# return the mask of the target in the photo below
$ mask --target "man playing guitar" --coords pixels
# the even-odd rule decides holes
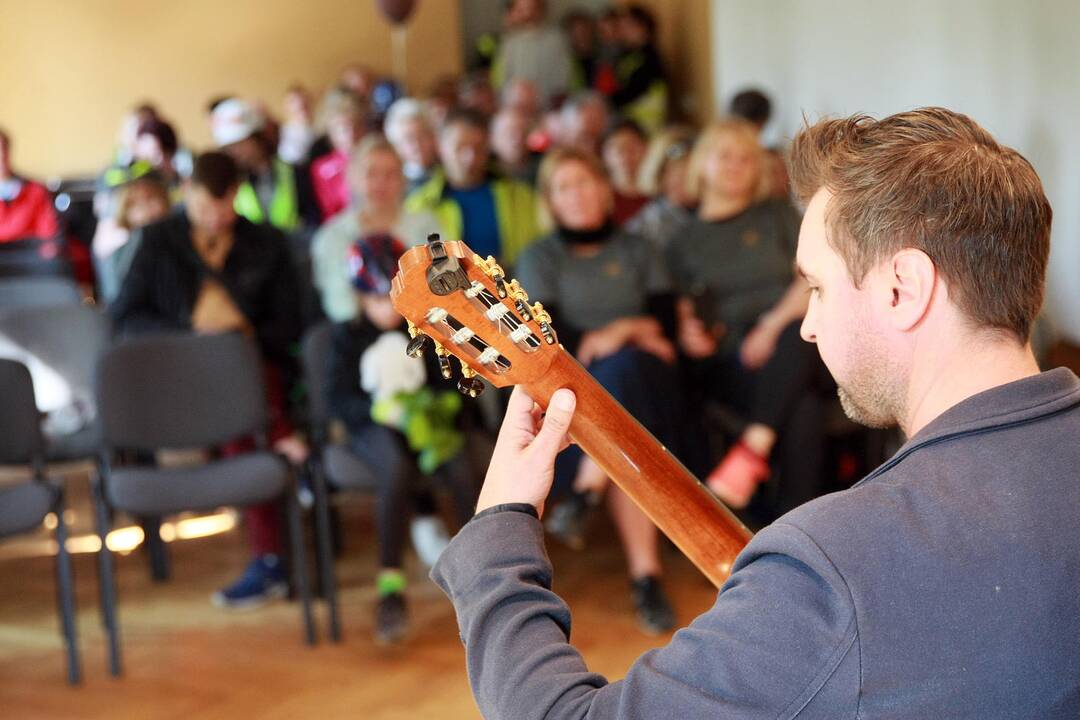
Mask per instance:
[[[713,607],[661,648],[642,656],[617,683],[590,672],[569,642],[570,610],[551,590],[552,572],[538,518],[551,485],[554,457],[566,443],[577,399],[566,389],[553,393],[544,417],[522,388],[515,389],[474,517],[453,540],[432,573],[456,607],[473,690],[485,718],[533,718],[1080,718],[1080,481],[1080,380],[1066,368],[1040,373],[1029,346],[1030,329],[1043,300],[1052,211],[1031,165],[964,115],[928,107],[876,120],[863,116],[823,121],[804,129],[794,141],[791,177],[806,208],[796,260],[812,291],[801,336],[817,345],[851,417],[872,427],[899,425],[909,439],[893,458],[850,489],[807,503],[758,533],[738,558]]]

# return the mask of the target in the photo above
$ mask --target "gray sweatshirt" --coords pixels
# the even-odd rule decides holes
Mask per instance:
[[[1059,369],[977,394],[945,412],[903,446],[891,460],[849,490],[822,497],[795,510],[758,533],[739,558],[713,607],[674,636],[667,646],[644,654],[617,683],[590,672],[571,644],[569,608],[551,591],[552,569],[544,549],[542,526],[527,506],[508,506],[478,515],[463,528],[431,573],[454,603],[465,647],[470,681],[480,709],[488,720],[698,718],[809,719],[1080,718],[1080,380],[1068,369]]]

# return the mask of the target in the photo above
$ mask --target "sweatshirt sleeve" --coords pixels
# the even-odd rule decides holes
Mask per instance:
[[[470,684],[484,718],[522,720],[687,718],[708,717],[768,718],[795,717],[820,694],[828,697],[834,718],[854,717],[858,691],[858,664],[842,662],[858,651],[854,607],[845,582],[829,560],[811,539],[795,526],[776,524],[762,531],[742,553],[712,608],[674,636],[668,645],[639,657],[622,681],[612,682],[588,670],[581,655],[569,644],[571,620],[567,605],[551,591],[552,567],[544,549],[541,522],[527,513],[503,511],[477,516],[455,537],[431,574],[454,604],[465,649]]]

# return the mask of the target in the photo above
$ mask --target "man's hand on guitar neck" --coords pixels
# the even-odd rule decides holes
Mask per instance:
[[[562,389],[553,394],[546,415],[520,385],[513,390],[476,509],[478,513],[488,508],[503,504],[526,503],[534,506],[540,515],[553,481],[555,456],[569,445],[568,431],[577,400],[570,390]]]

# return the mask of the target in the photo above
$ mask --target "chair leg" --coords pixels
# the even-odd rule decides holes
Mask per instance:
[[[74,587],[72,562],[66,547],[67,537],[67,530],[63,515],[64,508],[63,491],[58,489],[55,511],[57,522],[55,534],[58,547],[56,559],[56,577],[61,625],[66,647],[68,680],[71,685],[78,685],[81,681],[81,667],[75,613]]]
[[[155,582],[165,582],[170,578],[171,572],[168,550],[160,534],[161,517],[147,517],[140,520],[146,540],[145,548],[148,554],[151,578]]]
[[[315,508],[316,550],[322,593],[327,604],[329,617],[329,636],[333,642],[341,642],[341,635],[333,545],[331,535],[328,491],[321,463],[311,462],[311,474],[314,494]]]
[[[304,634],[305,642],[309,645],[316,645],[316,632],[312,612],[311,594],[306,557],[301,530],[300,511],[294,488],[290,486],[286,493],[285,500],[289,541],[291,553],[291,567],[294,583],[300,595],[301,607],[304,626]]]
[[[108,642],[108,663],[110,675],[118,678],[122,672],[119,642],[119,630],[117,621],[115,584],[113,558],[106,542],[110,523],[101,480],[96,480],[92,485],[97,531],[100,541],[100,548],[98,552],[98,577],[102,615]]]

